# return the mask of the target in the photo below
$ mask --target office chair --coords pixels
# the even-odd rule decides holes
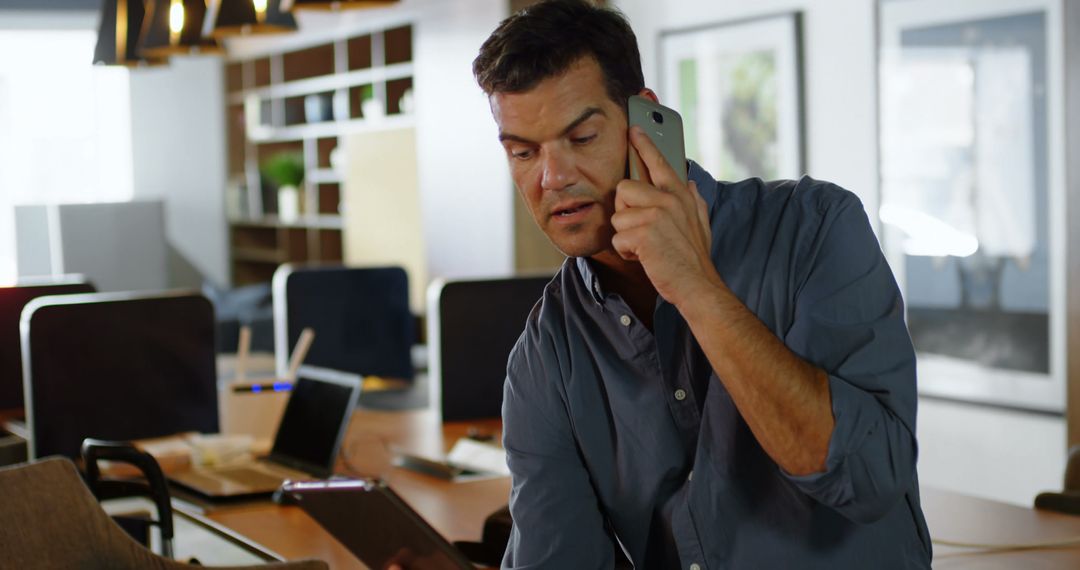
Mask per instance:
[[[10,287],[0,287],[0,410],[17,409],[24,407],[23,382],[23,375],[21,359],[20,318],[24,307],[33,299],[44,296],[87,293],[95,292],[95,288],[80,276],[66,276],[55,280],[26,282]]]
[[[87,437],[123,441],[161,437],[188,431],[214,433],[219,430],[213,311],[207,299],[198,293],[175,292],[146,294],[102,293],[38,298],[28,304],[21,318],[26,423],[30,458],[59,454],[73,459],[79,456],[82,441]]]
[[[65,458],[54,457],[0,469],[0,489],[4,489],[5,499],[0,512],[0,544],[5,545],[2,553],[4,567],[19,568],[74,568],[89,569],[140,568],[166,570],[180,570],[200,567],[175,561],[156,555],[132,539],[106,514],[84,483],[72,462]],[[276,569],[287,570],[327,570],[327,563],[312,560],[262,565],[228,567],[234,570]]]
[[[286,376],[290,347],[295,346],[303,329],[311,327],[316,335],[304,362],[305,366],[321,367],[366,376],[375,376],[412,381],[414,373],[410,352],[416,339],[413,317],[409,307],[408,276],[402,267],[378,267],[362,268],[335,266],[300,267],[286,264],[278,268],[273,278],[273,292],[276,366],[278,376]]]
[[[1064,480],[1064,489],[1060,492],[1046,492],[1038,494],[1034,503],[1035,508],[1054,511],[1074,515],[1080,515],[1080,445],[1072,447],[1069,451]]]
[[[545,287],[552,280],[550,275],[489,279],[435,280],[428,289],[428,348],[429,358],[430,402],[441,411],[443,421],[458,421],[501,417],[502,392],[509,353],[524,330],[529,313],[541,298]]]
[[[144,497],[152,500],[156,507],[157,518],[153,520],[121,515],[113,517],[122,528],[142,543],[149,544],[149,526],[157,526],[160,534],[162,555],[168,558],[174,558],[173,547],[174,532],[172,507],[166,479],[156,459],[150,454],[140,450],[129,442],[110,441],[88,438],[83,441],[81,451],[87,485],[99,501],[132,497]],[[103,478],[97,461],[108,461],[126,463],[137,467],[145,480]]]

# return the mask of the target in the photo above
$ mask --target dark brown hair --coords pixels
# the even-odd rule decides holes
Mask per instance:
[[[560,75],[583,57],[592,56],[598,63],[604,75],[606,91],[611,99],[624,108],[628,97],[641,91],[644,83],[636,37],[624,16],[616,10],[598,7],[585,0],[545,0],[524,9],[505,19],[484,43],[473,63],[473,73],[485,94],[528,91],[543,80]]]

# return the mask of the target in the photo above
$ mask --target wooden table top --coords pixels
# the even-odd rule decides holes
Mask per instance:
[[[921,491],[922,506],[933,539],[967,543],[996,544],[1040,543],[1080,538],[1080,517],[1023,507],[932,488],[923,487]],[[943,546],[934,544],[934,569],[1080,569],[1080,547],[1032,550],[1018,550],[1005,552]]]
[[[346,475],[382,475],[392,488],[448,540],[480,541],[484,519],[492,512],[506,505],[509,497],[510,481],[508,477],[464,482],[452,482],[386,465],[390,455],[387,451],[384,461],[339,461],[339,472]],[[317,558],[326,561],[334,569],[361,569],[366,567],[298,507],[261,503],[211,511],[206,517],[236,532],[287,559]],[[343,444],[345,454],[378,453],[377,447],[384,444],[414,453],[433,457],[443,454],[472,428],[500,437],[500,421],[494,420],[440,425],[436,414],[430,411],[386,412],[360,410],[355,413]],[[380,473],[358,473],[349,465],[379,468]]]
[[[936,539],[973,543],[1006,544],[1055,541],[1080,537],[1080,518],[1002,503],[923,486],[921,499],[931,535]],[[379,469],[392,488],[448,540],[479,541],[485,517],[508,502],[510,478],[453,483],[395,467],[378,467],[378,460],[372,469]],[[316,558],[327,561],[332,568],[361,569],[366,567],[297,507],[284,507],[266,503],[214,511],[206,516],[287,559]],[[439,425],[437,416],[430,411],[382,412],[362,410],[354,414],[344,446],[363,452],[372,451],[372,442],[389,444],[419,454],[433,456],[443,452],[472,427],[500,437],[498,420]],[[1080,547],[999,552],[934,545],[934,569],[1080,569]],[[339,469],[343,474],[358,475],[342,462]]]

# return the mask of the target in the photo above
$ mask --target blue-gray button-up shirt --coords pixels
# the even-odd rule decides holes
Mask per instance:
[[[708,206],[712,235],[712,260],[728,286],[794,353],[828,373],[835,424],[824,472],[807,476],[788,475],[762,450],[676,308],[659,298],[655,307],[653,333],[641,324],[621,297],[603,290],[587,258],[569,258],[547,288],[510,356],[503,403],[504,441],[513,482],[510,506],[515,524],[503,565],[508,568],[609,568],[623,560],[639,568],[929,568],[931,543],[920,507],[916,468],[915,416],[916,412],[915,356],[905,324],[901,296],[858,198],[839,187],[806,177],[798,181],[719,183],[693,162],[688,170]]]

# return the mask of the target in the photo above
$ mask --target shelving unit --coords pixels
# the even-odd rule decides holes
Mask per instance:
[[[290,262],[341,262],[343,255],[343,213],[345,208],[341,167],[334,169],[330,158],[345,137],[353,133],[413,127],[409,98],[413,84],[413,27],[407,24],[381,30],[367,31],[249,59],[228,61],[225,71],[229,182],[231,207],[229,226],[233,281],[237,285],[270,280],[278,264]],[[278,152],[295,152],[302,155],[305,169],[299,218],[285,221],[278,216],[277,189],[260,175],[260,165]]]

